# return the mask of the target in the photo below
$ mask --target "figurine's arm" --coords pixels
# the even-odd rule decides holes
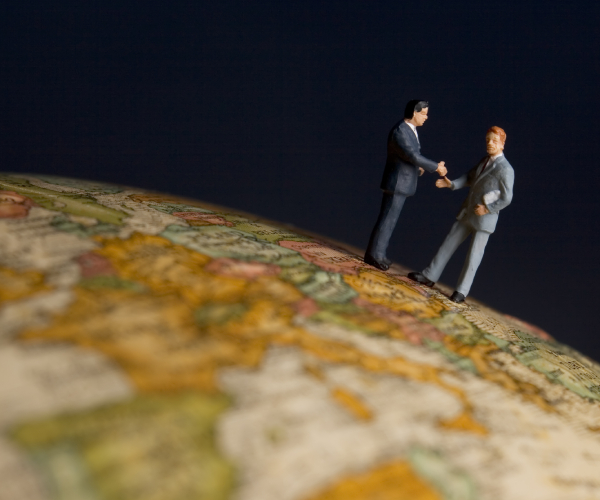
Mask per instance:
[[[394,139],[398,146],[403,151],[407,158],[412,164],[425,170],[431,173],[438,171],[441,166],[437,163],[424,157],[414,150],[405,132],[400,128],[394,132]],[[440,163],[445,171],[445,168],[442,161]]]
[[[454,181],[452,181],[445,176],[435,181],[436,187],[441,188],[449,188],[453,190],[460,189],[468,184],[468,173],[459,178]]]
[[[461,189],[466,186],[471,186],[473,182],[476,177],[477,171],[481,161],[480,161],[465,174],[452,182],[453,185],[450,187],[454,190]]]
[[[469,185],[469,178],[468,174],[465,174],[451,182],[451,186],[449,186],[452,190],[456,190],[461,189],[466,186]]]
[[[460,177],[451,182],[445,175],[443,178],[436,181],[436,186],[439,188],[449,188],[453,190],[461,189],[466,186],[470,186],[477,170],[478,164],[469,171]]]

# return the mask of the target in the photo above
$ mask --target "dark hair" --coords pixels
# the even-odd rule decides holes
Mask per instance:
[[[404,113],[404,118],[409,120],[413,118],[414,112],[419,112],[423,109],[429,107],[429,102],[422,100],[412,100],[407,103]]]

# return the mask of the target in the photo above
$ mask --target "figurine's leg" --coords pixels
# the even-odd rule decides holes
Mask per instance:
[[[366,254],[378,260],[385,260],[386,252],[390,238],[394,229],[406,199],[405,195],[384,192],[379,216],[372,232]]]
[[[438,281],[447,263],[460,244],[468,237],[472,230],[469,226],[458,221],[456,221],[453,225],[450,231],[434,257],[428,267],[423,270],[421,274],[431,281],[436,282]]]
[[[460,293],[466,297],[468,294],[474,279],[477,270],[481,262],[490,233],[482,231],[476,231],[473,235],[468,253],[457,286],[456,291]]]

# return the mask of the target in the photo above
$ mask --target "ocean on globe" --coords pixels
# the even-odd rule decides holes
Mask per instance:
[[[587,500],[600,498],[600,366],[534,326],[491,309],[470,298],[460,305],[449,300],[446,287],[424,288],[406,278],[408,270],[396,264],[386,273],[365,264],[353,249],[241,213],[195,201],[134,188],[42,175],[0,174],[0,500]]]

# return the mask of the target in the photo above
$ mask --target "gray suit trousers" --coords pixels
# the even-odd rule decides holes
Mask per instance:
[[[467,296],[469,292],[477,270],[481,262],[490,233],[483,231],[478,231],[469,225],[460,221],[456,221],[430,264],[422,273],[425,277],[437,283],[447,263],[460,244],[472,233],[472,237],[470,247],[455,291]]]

